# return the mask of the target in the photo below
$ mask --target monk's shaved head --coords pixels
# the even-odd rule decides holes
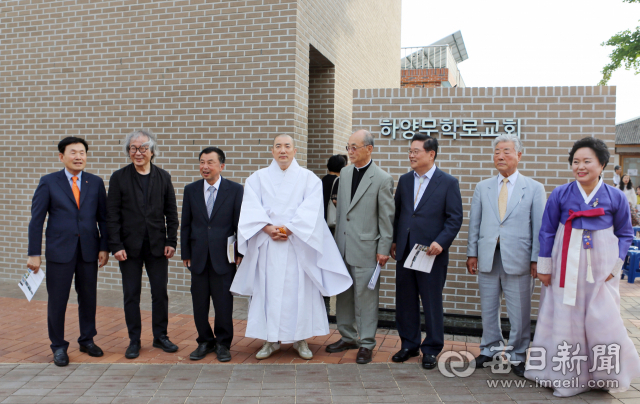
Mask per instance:
[[[279,135],[278,135],[274,138],[273,145],[274,146],[278,143],[290,143],[292,147],[295,147],[295,143],[293,138],[289,135],[283,134]],[[288,141],[284,139],[281,138],[288,138]],[[281,139],[280,140],[280,141],[277,140]]]
[[[282,170],[286,170],[294,159],[297,151],[295,147],[294,139],[289,135],[284,134],[275,136],[272,151],[274,159],[278,164]]]

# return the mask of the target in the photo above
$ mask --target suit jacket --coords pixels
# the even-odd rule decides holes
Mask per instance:
[[[139,256],[144,238],[145,230],[148,231],[150,246],[152,255],[159,257],[164,255],[164,246],[177,247],[178,217],[175,192],[168,172],[152,164],[146,202],[145,200],[141,182],[132,163],[113,173],[109,182],[109,191],[107,201],[107,219],[109,234],[109,248],[113,254],[124,249],[128,255]]]
[[[185,186],[182,209],[181,232],[181,260],[192,260],[189,270],[197,274],[202,273],[205,268],[207,256],[209,256],[211,264],[216,273],[223,275],[236,269],[235,263],[229,263],[227,256],[227,238],[237,233],[237,229],[243,195],[243,186],[222,177],[211,214],[209,219],[204,194],[204,178]]]
[[[492,268],[494,255],[498,238],[500,238],[500,251],[505,272],[512,275],[530,275],[530,263],[538,261],[539,245],[538,235],[541,225],[542,217],[546,202],[546,193],[542,184],[519,173],[504,217],[500,222],[498,204],[499,185],[496,176],[489,178],[478,183],[475,189],[472,201],[468,236],[467,257],[478,257],[478,269],[482,272],[490,272]]]
[[[372,162],[370,166],[365,173],[352,200],[350,200],[354,166],[350,165],[341,170],[338,192],[337,209],[337,222],[335,230],[335,240],[341,254],[347,264],[360,267],[376,267],[376,254],[389,255],[392,242],[393,231],[392,226],[394,216],[393,197],[393,178]]]
[[[106,193],[103,180],[97,176],[83,171],[81,178],[80,209],[78,207],[69,182],[64,170],[42,176],[32,199],[32,216],[29,226],[28,235],[29,241],[28,256],[41,256],[42,232],[45,216],[49,214],[46,231],[46,239],[45,256],[47,261],[62,263],[69,263],[73,258],[80,239],[82,259],[86,262],[98,261],[98,251],[108,251],[107,244],[107,232]]]
[[[460,230],[463,219],[462,203],[458,180],[452,176],[436,167],[434,172],[415,210],[414,209],[415,192],[414,187],[414,171],[401,175],[395,197],[394,243],[396,243],[396,261],[403,261],[405,248],[408,242],[410,249],[416,244],[428,246],[435,241],[443,248],[443,252],[438,255],[434,262],[434,268],[448,265],[448,250]]]

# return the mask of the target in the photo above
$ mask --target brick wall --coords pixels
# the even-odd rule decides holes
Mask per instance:
[[[333,126],[318,138],[330,137],[329,146],[336,149],[333,139],[347,137],[351,129],[352,89],[370,87],[399,87],[400,0],[308,1],[303,0],[181,1],[136,0],[54,1],[29,0],[0,2],[0,156],[3,172],[0,182],[0,278],[17,279],[26,268],[27,232],[31,197],[41,175],[63,168],[58,161],[56,145],[63,136],[83,136],[90,144],[87,171],[100,175],[107,183],[111,173],[129,162],[120,143],[126,134],[139,127],[150,129],[159,137],[159,154],[155,162],[172,174],[180,211],[183,186],[199,178],[196,155],[204,146],[217,145],[228,154],[224,177],[242,183],[252,172],[269,164],[271,137],[285,132],[297,138],[300,163],[307,164],[309,61],[310,44],[335,64],[335,98]],[[182,266],[178,255],[170,261],[169,290],[189,292],[189,275]],[[114,259],[100,273],[99,288],[120,288],[120,275]],[[324,158],[331,152],[317,150]]]
[[[427,89],[419,88],[354,90],[353,127],[369,129],[375,137],[376,146],[373,158],[384,169],[392,174],[396,182],[399,177],[410,170],[408,159],[409,140],[403,139],[402,130],[398,130],[396,139],[381,135],[380,125],[381,119],[423,119],[436,118],[440,127],[440,119],[477,119],[479,124],[483,119],[521,119],[521,136],[524,146],[524,152],[519,167],[520,172],[543,183],[548,194],[556,187],[573,179],[567,160],[568,152],[575,141],[586,136],[595,136],[607,142],[613,155],[615,135],[615,87],[542,87],[538,88],[449,88]],[[456,177],[460,182],[465,219],[461,230],[450,251],[450,262],[444,300],[445,312],[480,315],[479,297],[476,276],[468,275],[465,268],[467,231],[471,199],[476,183],[497,174],[492,161],[491,138],[456,138],[444,136],[440,130],[437,136],[440,146],[436,163],[438,167]],[[383,307],[394,307],[395,297],[394,287],[395,265],[389,265],[382,274],[381,303]],[[539,284],[534,293],[534,314],[538,314]],[[611,179],[613,168],[611,164],[607,168],[606,178]],[[487,127],[479,125],[477,130],[485,132]]]

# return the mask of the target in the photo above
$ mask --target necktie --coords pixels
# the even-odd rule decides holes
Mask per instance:
[[[499,210],[500,220],[502,221],[506,213],[508,200],[508,194],[507,183],[509,182],[508,178],[504,178],[503,180],[503,184],[501,190],[499,194]]]
[[[418,198],[422,183],[424,182],[424,177],[420,177],[419,180],[419,187],[416,193],[414,200],[414,211],[416,206],[416,205],[418,201]]]
[[[211,216],[212,210],[214,203],[214,194],[216,190],[213,186],[210,186],[208,190],[209,190],[209,194],[206,205],[207,205],[207,210],[209,219]]]
[[[76,182],[77,182],[78,178],[77,176],[73,176],[72,178],[73,182],[72,187],[72,191],[76,201],[79,210],[80,206],[80,191],[78,186]]]

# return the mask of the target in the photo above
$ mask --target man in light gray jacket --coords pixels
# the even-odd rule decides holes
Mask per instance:
[[[348,142],[347,149],[350,160],[353,164],[341,170],[337,201],[335,241],[353,280],[353,286],[337,296],[336,305],[337,326],[342,339],[326,347],[326,352],[339,352],[349,349],[359,349],[356,358],[357,363],[364,364],[372,361],[372,349],[376,346],[375,334],[377,329],[380,282],[379,278],[373,290],[367,288],[378,262],[382,267],[388,262],[393,236],[393,222],[395,211],[393,195],[393,178],[376,165],[371,158],[374,145],[374,138],[367,130],[360,130],[353,133]]]
[[[493,140],[493,160],[499,174],[478,183],[473,195],[469,225],[466,269],[472,274],[480,273],[478,279],[482,311],[483,334],[480,347],[481,352],[474,362],[479,369],[492,360],[495,355],[501,354],[503,341],[500,323],[500,304],[504,292],[511,329],[508,344],[505,350],[511,362],[514,374],[523,378],[525,367],[526,353],[530,340],[530,320],[533,280],[537,275],[537,262],[539,250],[538,236],[546,200],[546,193],[542,184],[519,173],[517,167],[522,155],[522,141],[514,135],[502,135]]]

